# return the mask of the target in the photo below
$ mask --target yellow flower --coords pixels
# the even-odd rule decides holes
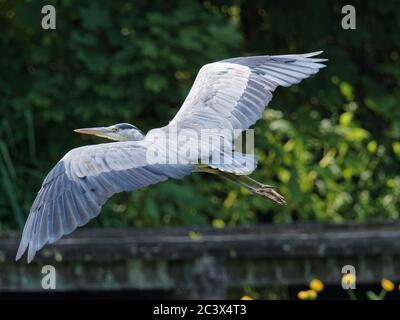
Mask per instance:
[[[255,300],[253,298],[247,295],[245,295],[241,297],[241,300]]]
[[[395,286],[393,282],[388,279],[385,278],[381,280],[381,285],[383,289],[384,290],[388,292],[390,292],[394,290]]]
[[[317,292],[321,292],[324,288],[324,285],[322,281],[318,279],[312,279],[310,282],[309,286],[310,288],[311,289]]]
[[[350,273],[346,273],[348,274],[343,275],[342,279],[342,283],[346,283],[345,284],[350,286],[351,285],[354,283],[355,283],[356,279],[355,275]]]
[[[309,290],[307,291],[308,293],[309,299],[313,300],[317,298],[317,292],[313,290]]]
[[[299,291],[297,295],[298,299],[303,300],[307,300],[308,298],[308,292],[306,291]]]
[[[297,295],[298,299],[303,300],[313,300],[317,298],[317,292],[313,290],[307,290],[305,291],[299,291]]]

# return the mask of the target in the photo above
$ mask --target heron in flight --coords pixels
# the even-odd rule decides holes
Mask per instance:
[[[200,70],[188,95],[179,111],[167,126],[151,130],[146,134],[133,125],[126,123],[122,123],[106,127],[75,129],[79,133],[90,134],[116,141],[115,142],[79,147],[68,152],[55,166],[46,177],[34,201],[25,225],[16,257],[17,261],[28,250],[27,261],[31,262],[37,252],[47,243],[53,243],[97,216],[106,200],[116,193],[134,190],[169,179],[180,179],[195,171],[213,173],[237,183],[254,194],[259,195],[279,204],[285,204],[285,199],[272,186],[261,183],[248,176],[256,167],[256,161],[245,161],[250,155],[234,151],[235,159],[228,163],[204,163],[189,161],[182,163],[155,162],[148,159],[149,149],[155,147],[159,152],[163,147],[151,138],[167,131],[172,127],[177,131],[189,130],[196,132],[205,129],[216,129],[231,132],[234,139],[257,121],[272,98],[272,93],[279,86],[287,87],[296,84],[325,67],[323,63],[326,59],[315,58],[321,51],[305,54],[242,57],[228,59],[204,65]],[[179,147],[165,134],[169,149]],[[217,151],[228,157],[223,148],[211,152]]]

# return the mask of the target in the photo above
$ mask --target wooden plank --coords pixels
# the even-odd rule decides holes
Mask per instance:
[[[0,233],[0,291],[15,290],[40,290],[41,265],[52,264],[57,268],[59,290],[94,289],[170,290],[180,297],[224,297],[227,288],[250,286],[289,285],[302,285],[314,277],[318,277],[329,283],[340,283],[342,266],[346,264],[355,265],[358,273],[357,278],[359,282],[377,282],[384,276],[398,280],[400,265],[400,223],[383,223],[379,224],[355,224],[335,225],[313,224],[263,225],[223,228],[197,227],[160,228],[108,230],[82,229],[42,250],[32,264],[28,265],[23,261],[15,263],[14,259],[19,240],[18,233]]]

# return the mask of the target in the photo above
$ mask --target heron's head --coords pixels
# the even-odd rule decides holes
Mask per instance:
[[[75,129],[74,131],[79,133],[86,134],[94,135],[116,141],[135,141],[144,139],[144,133],[135,126],[131,124],[125,123],[121,123],[110,126],[106,127],[97,127],[89,128]]]

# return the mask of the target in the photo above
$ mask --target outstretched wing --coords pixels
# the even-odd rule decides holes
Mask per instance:
[[[181,108],[169,125],[176,124],[181,127],[187,127],[195,129],[213,128],[236,129],[236,136],[256,122],[262,115],[263,110],[272,98],[272,92],[279,86],[287,87],[297,83],[313,74],[317,73],[319,69],[326,66],[321,63],[327,59],[312,58],[323,51],[305,54],[272,56],[257,56],[234,58],[204,65],[199,72],[191,90]]]
[[[28,248],[28,263],[34,258],[36,252],[42,248],[46,243],[53,243],[65,235],[70,233],[98,215],[104,202],[115,193],[134,190],[172,178],[181,179],[193,170],[193,165],[149,164],[146,159],[147,146],[145,141],[137,141],[135,142],[118,142],[86,146],[72,150],[65,155],[50,172],[44,181],[33,204],[23,231],[22,237],[16,258],[18,260]]]

